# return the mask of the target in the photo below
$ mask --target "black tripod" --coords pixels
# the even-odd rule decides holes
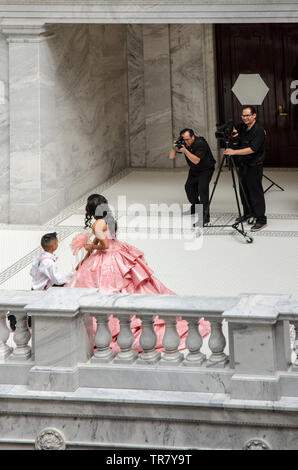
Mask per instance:
[[[239,178],[239,173],[236,165],[233,156],[229,155],[224,155],[220,164],[217,175],[215,180],[214,185],[208,205],[208,212],[210,207],[215,190],[224,164],[226,162],[229,169],[231,173],[234,191],[239,215],[238,218],[241,219],[242,217],[239,200],[236,184],[235,173],[237,174],[240,187],[242,191],[243,196],[248,207],[249,206],[246,194],[242,185],[241,178]],[[252,243],[253,239],[244,229],[243,225],[243,221],[239,220],[241,221],[235,223],[231,225],[214,225],[208,224],[208,227],[231,227],[240,233],[245,239],[248,243]],[[241,228],[237,227],[240,225]]]

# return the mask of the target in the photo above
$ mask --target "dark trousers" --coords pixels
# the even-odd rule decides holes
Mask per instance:
[[[195,173],[190,170],[185,186],[186,195],[191,205],[191,209],[194,214],[195,210],[195,204],[203,204],[203,222],[205,223],[209,222],[210,218],[209,209],[209,186],[214,170],[214,166],[213,168],[199,172]]]
[[[263,165],[257,165],[253,166],[241,165],[239,168],[239,178],[242,184],[243,190],[240,184],[240,194],[241,200],[243,207],[244,215],[251,215],[256,218],[256,223],[267,224],[267,219],[265,215],[265,202],[264,193],[262,185]]]

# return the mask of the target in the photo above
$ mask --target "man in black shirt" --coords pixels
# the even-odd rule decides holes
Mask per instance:
[[[181,131],[180,135],[185,142],[186,146],[183,145],[178,152],[173,146],[168,157],[172,159],[176,157],[178,153],[183,153],[189,168],[189,172],[185,187],[186,194],[191,206],[190,210],[187,212],[190,214],[195,214],[195,204],[203,204],[203,224],[207,224],[210,220],[209,209],[209,184],[214,171],[215,163],[216,163],[209,146],[207,142],[204,138],[195,135],[192,129],[186,128]],[[197,223],[193,225],[199,225],[198,221]]]
[[[254,231],[258,231],[264,228],[267,223],[267,219],[265,215],[265,202],[264,193],[262,185],[263,167],[263,162],[265,158],[265,132],[263,127],[256,121],[256,109],[252,106],[245,106],[242,110],[242,123],[236,126],[239,140],[239,149],[235,149],[227,148],[224,153],[227,155],[233,155],[237,156],[237,162],[239,170],[239,177],[243,187],[240,186],[240,194],[244,212],[244,216],[235,220],[238,222],[244,221],[251,217],[255,217],[255,223],[250,230]]]

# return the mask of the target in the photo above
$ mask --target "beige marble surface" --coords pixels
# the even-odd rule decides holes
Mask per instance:
[[[213,56],[214,51],[212,27],[207,25],[175,25],[161,24],[125,25],[67,24],[48,27],[47,34],[26,34],[21,30],[1,37],[0,57],[3,64],[2,74],[8,94],[8,71],[10,78],[9,108],[7,101],[0,109],[2,118],[0,128],[1,162],[3,170],[0,194],[3,207],[2,214],[3,222],[38,224],[44,223],[91,188],[103,182],[127,166],[136,167],[159,168],[186,167],[185,158],[178,158],[173,162],[167,158],[173,139],[183,127],[192,127],[196,133],[206,136],[214,152],[217,144],[214,139],[216,108],[215,104]],[[8,128],[8,108],[10,123]]]
[[[218,144],[214,136],[217,112],[215,95],[214,40],[213,27],[209,25],[179,24],[168,25],[146,24],[144,25],[129,25],[127,30],[128,46],[129,131],[131,158],[129,163],[133,167],[161,168],[186,167],[185,158],[178,158],[174,161],[168,161],[168,155],[173,139],[178,137],[180,130],[186,127],[192,128],[197,135],[202,135],[206,137],[216,158],[218,151]]]
[[[10,223],[43,223],[87,191],[117,173],[126,166],[127,150],[127,118],[126,33],[125,27],[121,25],[64,25],[51,28],[48,35],[31,35],[29,39],[22,34],[12,36],[8,35],[10,91],[9,102],[10,129]],[[7,129],[0,130],[3,142],[7,136]],[[1,48],[2,62],[5,55]]]

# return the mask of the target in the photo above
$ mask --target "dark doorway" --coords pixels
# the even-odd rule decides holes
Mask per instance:
[[[262,104],[257,107],[259,120],[266,130],[267,134],[267,153],[265,166],[289,167],[298,167],[298,106],[293,99],[293,95],[298,86],[298,74],[298,25],[292,24],[227,24],[215,26],[216,37],[219,123],[226,122],[231,119],[239,123],[240,118],[241,104],[231,90],[237,78],[240,73],[259,73],[268,87],[269,91]]]

